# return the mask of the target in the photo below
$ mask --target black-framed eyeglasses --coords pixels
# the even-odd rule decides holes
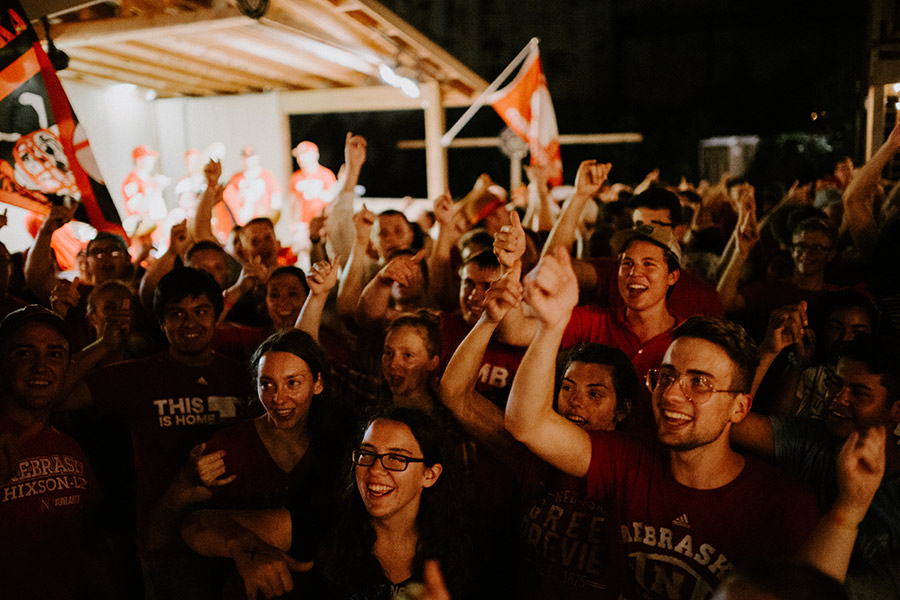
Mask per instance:
[[[380,460],[383,468],[389,471],[401,472],[406,470],[410,463],[425,463],[425,458],[414,458],[403,455],[390,453],[380,454],[365,450],[359,449],[352,452],[352,462],[358,466],[370,467],[374,464],[376,460]]]
[[[658,392],[663,394],[671,385],[677,381],[686,399],[696,404],[701,404],[707,402],[713,393],[730,393],[734,394],[743,393],[743,390],[723,389],[715,389],[712,380],[705,375],[697,373],[687,373],[679,374],[673,369],[664,368],[660,369],[651,369],[646,373],[645,381],[647,388],[653,393]]]

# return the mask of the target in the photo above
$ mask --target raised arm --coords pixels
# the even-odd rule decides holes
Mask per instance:
[[[212,159],[204,166],[204,174],[206,178],[206,188],[199,200],[195,214],[190,221],[190,237],[196,241],[207,240],[219,243],[212,230],[211,220],[214,206],[223,199],[224,186],[220,185],[219,180],[221,173],[221,165],[219,161]]]
[[[523,289],[520,281],[521,273],[521,263],[516,263],[513,268],[492,284],[486,294],[484,311],[472,329],[456,349],[442,376],[440,386],[440,399],[473,438],[490,448],[499,456],[509,456],[516,442],[504,428],[504,411],[476,391],[475,387],[486,349],[497,326],[511,308],[521,303]]]
[[[469,226],[458,205],[455,206],[449,191],[445,193],[434,200],[433,207],[439,230],[437,239],[427,260],[429,279],[429,293],[432,303],[446,310],[451,311],[456,307],[457,299],[453,288],[456,281],[451,269],[451,253],[461,236]]]
[[[719,280],[717,287],[725,312],[739,311],[745,308],[746,303],[738,288],[743,267],[753,247],[759,240],[758,228],[752,212],[746,212],[740,218],[731,237],[734,243],[734,250]]]
[[[163,276],[170,272],[175,266],[177,257],[183,258],[193,242],[189,235],[187,222],[183,221],[172,226],[170,234],[170,243],[165,253],[150,265],[141,280],[139,288],[139,293],[141,304],[148,313],[152,314],[153,297],[159,282]]]
[[[51,247],[52,234],[71,220],[78,205],[77,203],[69,207],[62,205],[54,205],[40,228],[29,253],[25,267],[25,278],[28,288],[32,290],[43,306],[49,306],[50,295],[58,280],[54,266],[56,264]]]
[[[524,286],[525,299],[534,311],[539,321],[537,331],[520,364],[513,382],[506,410],[505,426],[511,434],[548,463],[569,474],[584,477],[587,473],[591,457],[591,440],[586,432],[554,411],[553,402],[556,356],[567,324],[578,297],[578,287],[569,256],[565,248],[558,248],[552,252],[543,256],[537,266],[526,278]]]
[[[599,193],[605,182],[611,169],[611,164],[607,163],[603,164],[593,160],[582,161],[577,172],[575,185],[576,190],[572,197],[567,200],[543,248],[543,254],[548,254],[558,248],[564,248],[568,253],[576,239],[576,232],[584,209],[588,202]],[[573,265],[580,289],[594,289],[597,284],[596,272],[588,263],[574,260]]]
[[[857,432],[852,433],[843,446],[837,458],[838,496],[830,510],[824,515],[808,540],[800,555],[801,559],[840,581],[844,580],[858,532],[858,527],[863,519],[884,476],[886,458],[885,454],[886,432],[883,425],[869,429],[861,434]]]
[[[356,320],[359,325],[366,326],[378,323],[392,316],[389,308],[392,287],[395,283],[402,286],[407,285],[422,272],[418,263],[424,258],[424,249],[413,256],[403,255],[396,256],[387,263],[366,286],[359,298],[356,311]]]
[[[348,259],[354,246],[353,205],[356,196],[355,189],[359,181],[361,170],[365,162],[367,154],[367,143],[364,137],[348,132],[345,139],[344,156],[344,167],[338,182],[340,186],[334,201],[329,204],[326,210],[327,215],[328,243],[331,255],[340,255],[342,267]]]
[[[856,248],[864,258],[869,258],[874,250],[878,235],[878,228],[873,205],[875,192],[885,166],[890,162],[900,147],[900,123],[898,123],[891,132],[886,141],[864,165],[857,170],[843,194],[844,220]]]
[[[355,234],[354,244],[340,279],[336,308],[338,316],[345,319],[354,319],[358,301],[363,288],[367,282],[363,281],[368,260],[367,251],[369,247],[371,231],[375,221],[375,214],[368,210],[363,203],[362,210],[354,214],[352,218]]]
[[[329,294],[337,283],[338,265],[339,257],[334,257],[330,262],[324,261],[317,262],[311,266],[310,271],[306,278],[310,291],[299,314],[295,327],[309,334],[318,342],[322,314]]]

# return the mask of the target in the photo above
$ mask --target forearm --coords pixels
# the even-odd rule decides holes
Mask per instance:
[[[564,333],[566,321],[560,325],[548,328],[544,323],[540,323],[532,341],[525,353],[519,366],[512,384],[505,414],[505,423],[508,430],[515,438],[531,447],[540,441],[536,436],[539,432],[542,421],[553,416],[553,399],[556,357]]]
[[[497,326],[496,333],[498,341],[511,345],[524,347],[530,345],[538,326],[538,322],[536,318],[525,315],[524,304],[520,304],[511,309]]]
[[[745,306],[744,301],[738,290],[739,282],[745,259],[739,252],[734,252],[731,259],[728,263],[719,280],[717,287],[724,309],[727,313],[742,310]]]
[[[432,252],[427,259],[427,265],[429,276],[429,294],[433,304],[445,310],[452,311],[455,307],[456,294],[453,293],[453,285],[454,279],[451,266],[451,250],[456,241],[447,230],[453,226],[449,224],[441,224],[440,231]]]
[[[328,220],[328,227],[327,243],[330,247],[331,256],[339,256],[343,267],[346,263],[354,246],[353,206],[356,196],[353,189],[340,191],[327,210]]]
[[[205,556],[235,558],[242,552],[249,552],[264,548],[275,548],[286,552],[290,548],[292,531],[289,511],[282,508],[261,510],[202,510],[194,512],[184,519],[181,529],[182,538],[193,550]]]
[[[365,288],[359,297],[355,313],[356,322],[361,326],[365,326],[377,323],[384,319],[388,312],[390,302],[391,286],[391,282],[382,281],[377,275]]]
[[[327,294],[315,294],[311,293],[306,299],[294,327],[307,333],[318,342],[321,319],[327,299]]]
[[[536,184],[536,191],[538,198],[537,225],[537,231],[551,231],[554,226],[554,207],[548,191],[546,185],[542,184]],[[579,211],[576,218],[582,213]]]
[[[139,295],[142,306],[152,315],[153,299],[158,284],[162,277],[174,269],[176,258],[175,252],[167,251],[163,256],[149,266],[141,280],[139,288]]]
[[[216,191],[216,186],[207,185],[206,189],[199,200],[195,214],[189,223],[190,230],[190,234],[195,242],[207,240],[219,243],[212,230],[211,224],[213,209],[218,199]]]
[[[586,204],[591,198],[577,193],[570,197],[566,202],[558,219],[552,229],[542,251],[542,255],[545,255],[557,247],[562,247],[569,251],[576,238],[576,232],[579,218]]]
[[[338,292],[336,307],[336,311],[339,317],[346,319],[351,319],[355,316],[358,300],[362,291],[367,245],[357,240],[350,254],[341,277]]]
[[[858,532],[858,525],[862,517],[838,507],[834,507],[822,517],[798,556],[800,560],[841,581],[846,577],[847,570]]]
[[[28,255],[25,267],[25,280],[28,288],[32,290],[43,305],[48,306],[51,291],[56,282],[56,274],[54,268],[55,263],[51,247],[52,232],[48,232],[42,227],[38,233]]]

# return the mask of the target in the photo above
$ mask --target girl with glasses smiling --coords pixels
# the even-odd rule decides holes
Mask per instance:
[[[441,426],[422,411],[406,408],[392,408],[377,415],[368,422],[357,450],[352,453],[351,470],[340,520],[332,543],[326,548],[320,563],[333,597],[351,597],[361,599],[393,598],[402,593],[412,593],[410,586],[423,581],[426,561],[437,561],[453,598],[465,597],[467,542],[462,516],[458,465],[447,451],[449,444]]]

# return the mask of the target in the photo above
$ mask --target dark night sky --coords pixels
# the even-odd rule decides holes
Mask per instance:
[[[859,159],[866,64],[866,3],[859,0],[812,1],[629,0],[381,0],[386,5],[490,82],[534,35],[541,39],[541,54],[561,133],[642,132],[646,141],[639,146],[563,147],[566,181],[571,181],[580,159],[591,157],[612,161],[619,180],[639,180],[648,169],[661,166],[664,178],[676,180],[682,174],[697,176],[697,141],[715,135],[752,134],[766,136],[799,131],[827,134],[835,149]],[[370,137],[369,194],[424,194],[424,152],[396,152],[384,146],[392,141],[424,136],[419,114],[375,115],[326,115],[294,121],[294,135],[318,138],[334,128],[352,128]],[[508,180],[508,163],[498,150],[450,150],[451,191],[461,196],[480,171],[487,171],[504,183]],[[484,108],[460,136],[495,135],[504,125],[491,108]],[[447,120],[450,127],[462,110],[449,110]],[[811,112],[827,115],[813,122]],[[323,148],[324,163],[330,150]]]

